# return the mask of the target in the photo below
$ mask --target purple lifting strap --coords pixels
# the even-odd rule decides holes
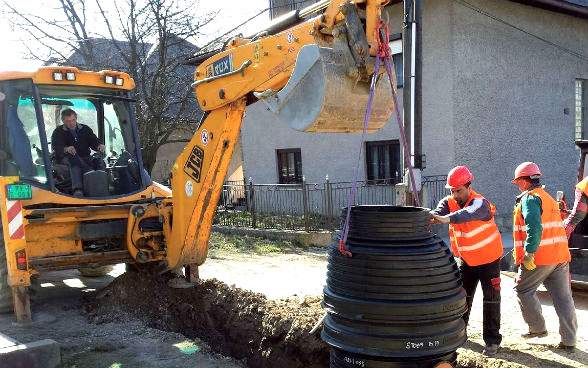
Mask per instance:
[[[342,236],[339,242],[339,252],[344,254],[349,257],[352,257],[352,253],[345,249],[349,228],[350,213],[352,205],[354,201],[357,183],[359,166],[361,161],[361,155],[367,131],[367,127],[371,110],[375,89],[376,81],[380,67],[381,59],[378,55],[375,62],[375,70],[371,81],[370,90],[364,123],[364,125],[357,162],[355,168],[353,181],[348,203],[345,222],[342,231]],[[398,124],[404,151],[405,164],[409,171],[409,175],[414,195],[415,204],[420,207],[420,199],[416,187],[413,170],[410,159],[410,153],[408,149],[406,137],[404,130],[403,120],[398,108],[398,102],[396,92],[393,85],[394,80],[392,76],[390,57],[384,58],[386,70],[390,81],[396,114]]]

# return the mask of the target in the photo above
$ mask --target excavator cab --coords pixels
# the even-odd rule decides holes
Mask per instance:
[[[0,72],[0,312],[14,310],[18,321],[26,321],[31,319],[28,288],[34,285],[35,276],[42,271],[78,268],[82,274],[96,274],[98,269],[106,270],[111,264],[135,262],[140,252],[143,262],[163,260],[161,226],[157,212],[145,214],[138,220],[132,214],[142,212],[133,207],[161,203],[162,198],[171,198],[171,190],[152,181],[143,166],[131,92],[134,88],[134,82],[127,74],[113,71],[90,72],[71,67],[44,67],[32,72]],[[64,128],[61,112],[68,109],[75,111],[78,123],[87,126],[105,148],[105,152],[92,152],[83,158],[89,164],[77,178],[84,189],[73,191],[71,162],[63,160],[65,149],[58,153],[52,145],[52,134]],[[67,131],[68,143],[78,144],[79,135]],[[132,241],[127,240],[127,234],[136,234]],[[138,238],[146,233],[149,241]],[[99,148],[95,140],[90,147]]]
[[[66,109],[72,109],[77,113],[78,124],[87,125],[106,147],[105,154],[93,151],[90,162],[93,169],[83,174],[83,197],[111,197],[125,195],[144,189],[151,182],[149,176],[142,167],[136,127],[128,90],[82,87],[74,85],[36,84],[30,79],[11,79],[0,81],[0,86],[4,99],[0,104],[4,113],[0,115],[0,126],[3,138],[0,142],[0,175],[4,176],[17,175],[21,180],[63,195],[73,195],[70,167],[67,160],[59,157],[51,145],[53,132],[58,129],[65,129],[61,120],[61,112]]]

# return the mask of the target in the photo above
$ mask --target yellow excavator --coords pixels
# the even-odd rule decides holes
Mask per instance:
[[[333,0],[320,2],[276,20],[267,30],[249,38],[233,38],[224,49],[197,65],[193,85],[204,116],[192,138],[171,169],[171,189],[152,181],[142,165],[141,150],[133,107],[133,81],[127,74],[114,71],[89,72],[70,67],[43,67],[34,72],[1,72],[0,77],[0,207],[2,225],[0,252],[0,309],[13,308],[18,321],[31,320],[29,289],[38,273],[47,270],[75,268],[94,268],[117,263],[156,263],[161,271],[187,266],[191,278],[197,277],[197,267],[205,261],[213,217],[247,105],[263,99],[278,118],[301,132],[361,132],[378,48],[378,22],[383,8],[390,0],[358,0],[351,2]],[[70,167],[57,159],[51,144],[51,136],[56,129],[63,129],[61,114],[66,109],[75,110],[79,122],[91,128],[104,147],[105,157],[98,151],[92,158],[105,164],[100,168],[83,173],[83,195],[72,191]],[[387,122],[393,110],[389,77],[380,72],[368,131],[377,130]]]

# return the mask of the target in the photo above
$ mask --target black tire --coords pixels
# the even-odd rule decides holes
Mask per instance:
[[[2,224],[0,220],[0,313],[8,313],[13,312],[13,304],[12,289],[7,283],[8,274],[5,247]],[[40,287],[38,277],[34,276],[31,279],[31,286],[29,286],[29,295],[31,304],[36,298],[36,296]]]
[[[100,277],[105,276],[114,269],[114,265],[103,265],[105,266],[89,267],[79,267],[78,270],[82,276],[87,277]]]

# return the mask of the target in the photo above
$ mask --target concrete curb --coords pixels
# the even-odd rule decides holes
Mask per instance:
[[[51,339],[46,339],[24,344],[12,339],[9,337],[0,333],[0,367],[25,368],[56,368],[61,364],[60,347],[58,343]]]

